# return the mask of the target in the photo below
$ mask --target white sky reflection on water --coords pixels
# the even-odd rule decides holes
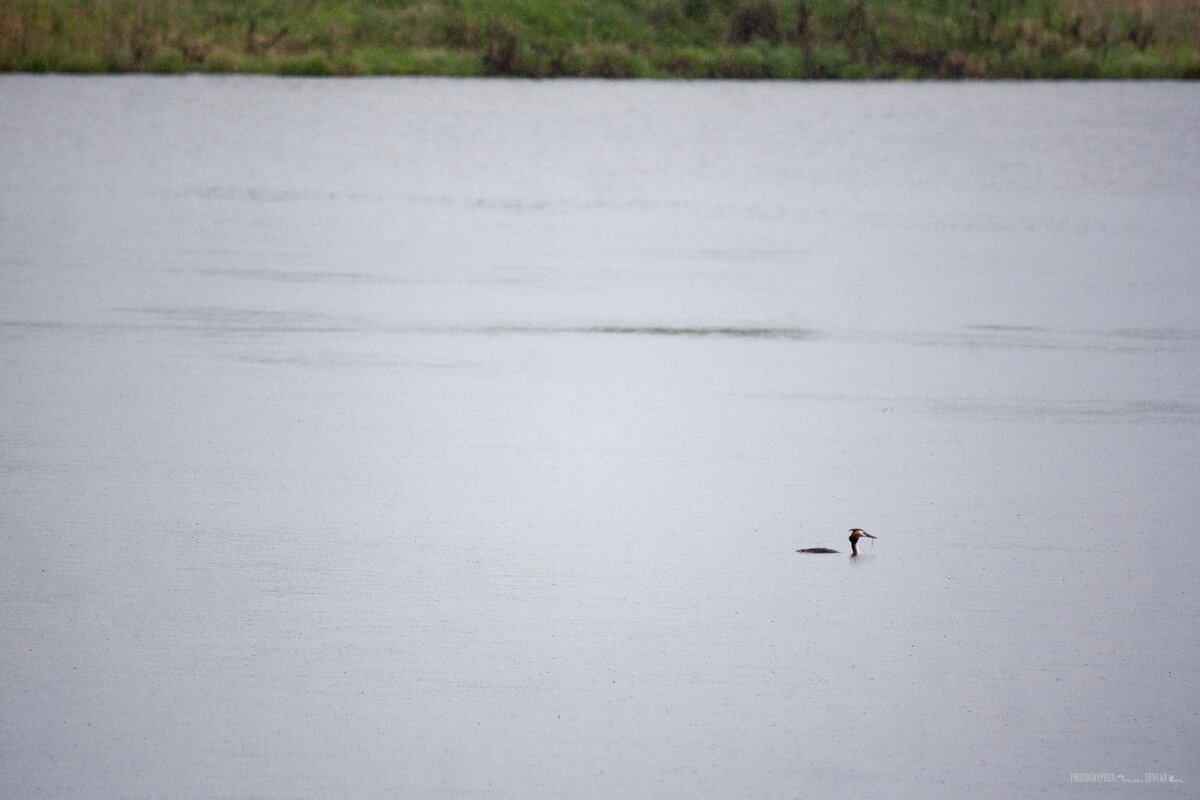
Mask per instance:
[[[1200,727],[1195,475],[1200,449],[1199,93],[1188,84],[737,84],[3,76],[0,91],[0,638],[0,795],[19,797],[631,797],[1096,796],[1070,774],[1171,772],[1185,783],[1121,788],[1122,797],[1188,793]],[[845,537],[857,525],[879,536],[852,562]],[[843,555],[796,555],[810,546],[835,546]]]

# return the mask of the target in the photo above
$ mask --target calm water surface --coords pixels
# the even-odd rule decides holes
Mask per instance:
[[[1200,88],[1188,84],[890,85],[6,77],[0,86],[0,796],[57,798],[592,797],[1184,797],[1200,786],[1200,547],[1200,268]],[[1181,784],[1073,784],[1071,773],[1172,773]],[[855,525],[879,536],[851,561],[844,536]],[[800,556],[796,548],[825,545],[843,555]]]

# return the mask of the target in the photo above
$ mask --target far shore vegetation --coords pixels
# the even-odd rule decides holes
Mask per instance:
[[[265,73],[285,75],[413,75],[634,78],[835,79],[1200,79],[1200,0],[691,0],[181,0],[0,0],[0,71],[91,73]]]

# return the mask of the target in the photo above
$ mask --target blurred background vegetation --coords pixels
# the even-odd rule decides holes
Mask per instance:
[[[501,75],[535,77],[826,78],[1200,78],[1200,0],[649,0],[99,0],[0,0],[0,70],[38,72],[230,72],[308,75]]]

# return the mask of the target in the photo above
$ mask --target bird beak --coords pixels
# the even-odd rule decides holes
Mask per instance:
[[[863,536],[869,538],[875,539],[879,538],[875,536],[864,531],[862,534]]]

